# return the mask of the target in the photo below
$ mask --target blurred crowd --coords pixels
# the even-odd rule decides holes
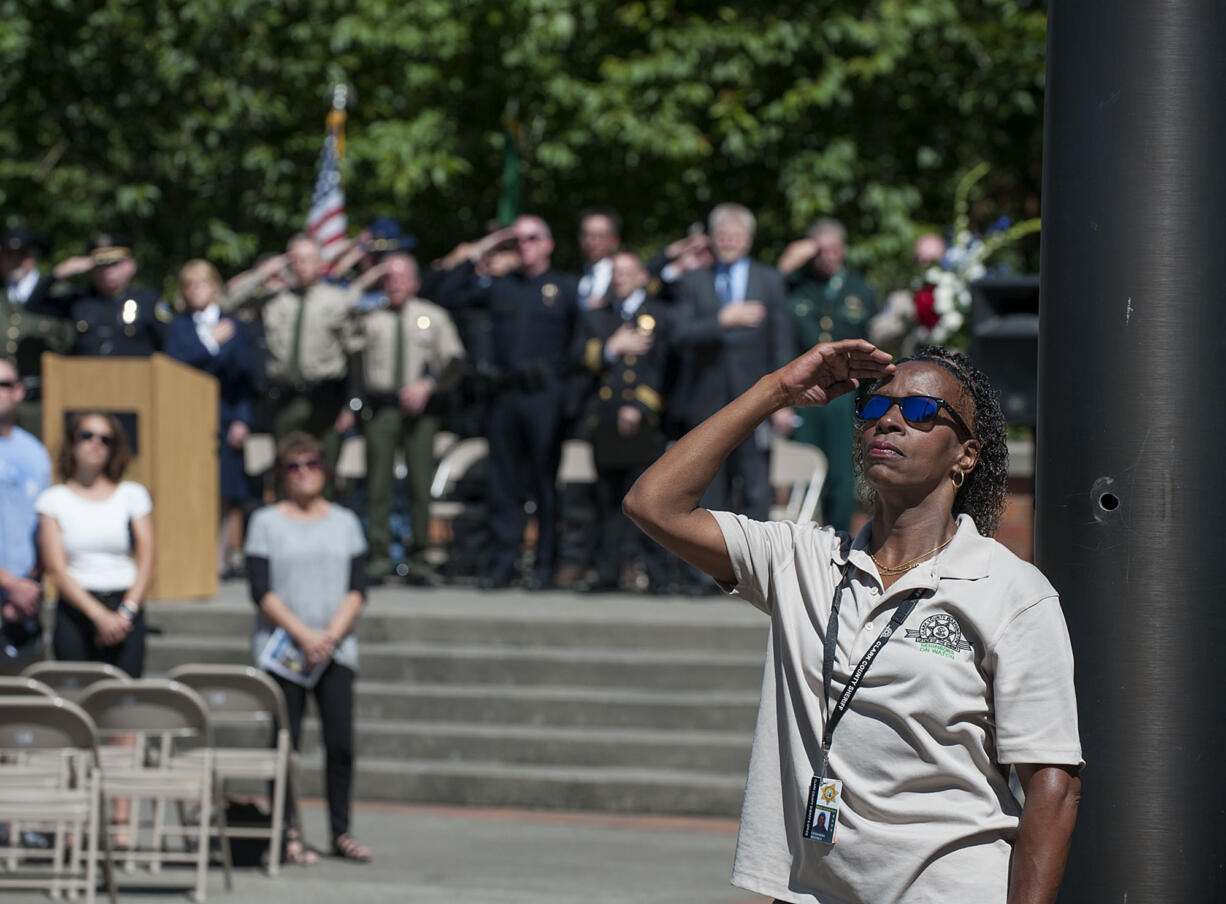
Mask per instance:
[[[903,297],[882,303],[874,287],[847,266],[847,230],[833,218],[820,220],[768,265],[754,258],[755,214],[739,204],[725,203],[651,257],[623,244],[621,217],[612,208],[583,209],[575,224],[583,265],[577,273],[555,267],[553,225],[528,214],[425,265],[411,255],[416,242],[394,221],[383,218],[327,255],[315,239],[302,233],[227,281],[208,260],[191,260],[181,267],[174,299],[138,284],[139,248],[121,234],[100,233],[81,254],[51,262],[46,240],[26,228],[9,228],[0,238],[5,290],[0,296],[8,388],[0,380],[0,405],[18,428],[40,435],[40,355],[48,350],[70,355],[143,356],[160,351],[216,377],[220,386],[221,534],[218,545],[218,570],[235,576],[243,570],[244,520],[274,490],[245,466],[244,450],[253,434],[310,434],[322,444],[322,469],[331,475],[345,436],[365,437],[365,477],[360,486],[329,484],[329,494],[358,510],[369,543],[368,578],[428,585],[447,579],[479,581],[483,587],[631,589],[701,595],[715,588],[632,529],[619,508],[626,490],[667,443],[706,418],[762,377],[816,343],[863,336],[893,351],[905,340],[914,310]],[[820,504],[824,522],[849,529],[857,504],[851,452],[851,397],[824,408],[781,412],[731,456],[703,504],[766,519],[773,499],[768,470],[772,441],[781,436],[822,448],[830,465]],[[451,532],[445,567],[431,545],[430,490],[442,431],[457,437],[485,437],[489,451],[454,490],[466,503]],[[564,440],[591,442],[596,482],[557,483]],[[929,234],[916,243],[917,264],[941,258],[944,242]]]

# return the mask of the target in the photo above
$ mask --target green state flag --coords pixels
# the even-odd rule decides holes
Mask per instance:
[[[504,152],[500,194],[497,213],[500,224],[505,227],[510,225],[521,212],[523,196],[523,182],[520,164],[519,145],[517,137],[518,123],[509,120],[504,129]]]

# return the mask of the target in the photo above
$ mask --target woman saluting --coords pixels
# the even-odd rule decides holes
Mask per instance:
[[[930,347],[899,363],[862,339],[817,346],[756,385],[681,440],[641,477],[625,500],[626,511],[649,535],[771,616],[768,652],[732,883],[785,902],[835,904],[933,901],[1020,904],[1055,901],[1076,815],[1081,761],[1070,647],[1057,594],[1040,572],[991,539],[1003,509],[1008,466],[1004,422],[994,390],[964,355]],[[824,404],[869,379],[878,381],[858,402],[855,457],[872,502],[872,519],[854,538],[814,524],[763,523],[697,506],[725,456],[774,411],[787,406]],[[1015,767],[1026,797],[1024,806],[1009,792],[1008,767]]]

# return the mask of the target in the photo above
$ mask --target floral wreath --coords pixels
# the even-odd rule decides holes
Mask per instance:
[[[988,163],[979,163],[960,180],[955,192],[953,239],[939,265],[931,266],[923,275],[924,285],[915,292],[916,324],[913,334],[918,341],[943,344],[958,333],[964,325],[972,303],[971,284],[987,275],[986,261],[997,251],[1025,236],[1040,231],[1040,218],[1030,218],[1014,224],[1005,216],[997,218],[984,238],[971,232],[968,199],[971,188],[990,171]]]

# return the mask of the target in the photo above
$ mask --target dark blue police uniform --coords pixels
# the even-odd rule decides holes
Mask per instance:
[[[666,441],[661,425],[664,408],[663,390],[673,312],[670,305],[648,297],[633,311],[624,310],[622,301],[613,298],[608,306],[581,313],[578,344],[583,367],[594,377],[580,421],[580,435],[591,442],[597,474],[595,493],[596,552],[595,556],[596,590],[618,590],[623,565],[637,555],[641,557],[652,589],[660,591],[668,584],[668,554],[631,524],[621,510],[622,499],[641,474],[664,450]],[[604,353],[606,341],[626,322],[654,339],[652,346],[644,355],[626,354],[610,359]],[[619,410],[628,405],[638,409],[642,416],[637,431],[625,437],[617,429]]]
[[[115,297],[102,297],[90,291],[70,301],[68,313],[76,331],[73,354],[100,356],[148,356],[162,348],[164,325],[157,315],[158,294],[149,288],[130,288]]]
[[[496,386],[486,427],[489,450],[488,504],[492,539],[486,582],[492,586],[504,586],[512,580],[523,541],[525,486],[536,500],[539,533],[531,583],[544,587],[551,584],[557,548],[556,527],[557,517],[556,476],[560,460],[566,375],[574,368],[571,351],[578,311],[576,277],[551,268],[536,277],[517,273],[493,280],[483,294],[488,302],[492,340],[490,363]]]

